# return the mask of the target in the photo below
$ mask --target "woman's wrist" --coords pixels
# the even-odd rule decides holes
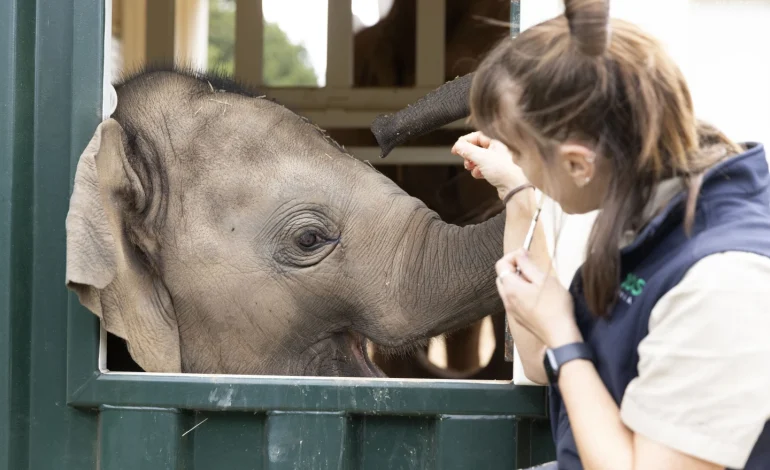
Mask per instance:
[[[510,201],[519,194],[530,189],[534,189],[533,185],[529,183],[524,183],[510,190],[501,198],[503,203],[506,207]]]
[[[498,196],[508,211],[514,208],[513,206],[519,206],[527,212],[534,211],[535,202],[534,191],[534,186],[526,182],[516,185],[512,185],[498,188]]]
[[[503,200],[504,198],[509,192],[527,182],[507,181],[498,184],[493,185],[496,187],[499,199]]]
[[[552,349],[572,343],[579,342],[583,342],[583,337],[576,325],[565,322],[566,323],[561,323],[550,331],[547,338],[544,338],[546,346]]]

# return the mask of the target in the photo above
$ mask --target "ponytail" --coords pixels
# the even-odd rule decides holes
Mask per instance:
[[[609,46],[610,36],[610,29],[609,2],[604,0],[565,0],[565,14],[573,40],[579,51],[589,57],[603,56]]]

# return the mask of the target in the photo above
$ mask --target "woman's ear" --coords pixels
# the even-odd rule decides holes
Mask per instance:
[[[575,144],[562,144],[559,148],[561,159],[565,169],[574,182],[577,187],[582,188],[586,186],[594,177],[596,173],[596,155],[593,149],[583,145]]]

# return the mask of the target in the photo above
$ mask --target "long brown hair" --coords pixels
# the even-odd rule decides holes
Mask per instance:
[[[633,229],[657,182],[673,176],[682,176],[690,187],[685,217],[685,229],[690,232],[695,214],[695,206],[703,172],[717,161],[741,150],[719,132],[696,120],[690,93],[682,73],[658,42],[633,24],[610,18],[608,2],[603,0],[566,0],[566,13],[533,27],[514,38],[507,38],[495,47],[479,66],[471,88],[471,119],[479,130],[509,146],[516,153],[538,154],[551,164],[558,144],[569,138],[588,140],[596,146],[598,154],[610,160],[612,175],[605,198],[591,234],[582,273],[587,304],[596,315],[605,316],[615,301],[619,280],[619,241],[626,230]]]

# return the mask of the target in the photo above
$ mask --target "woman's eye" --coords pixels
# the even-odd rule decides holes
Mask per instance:
[[[317,232],[310,230],[301,233],[297,241],[300,246],[304,248],[311,248],[317,245],[322,242],[322,238]]]

